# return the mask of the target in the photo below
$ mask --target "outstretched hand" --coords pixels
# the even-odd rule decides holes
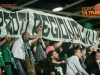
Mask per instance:
[[[43,29],[43,25],[39,25],[38,29],[41,30]]]
[[[73,41],[77,36],[78,35],[74,35],[72,38]]]
[[[7,36],[6,35],[5,40],[8,40],[10,38]]]

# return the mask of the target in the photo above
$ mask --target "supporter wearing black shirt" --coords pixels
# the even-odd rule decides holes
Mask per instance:
[[[51,73],[55,73],[55,75],[63,75],[62,67],[58,64],[54,63],[51,62],[50,65],[50,69],[51,75],[53,74]]]
[[[50,71],[50,75],[63,75],[63,71],[61,66],[59,65],[66,62],[63,61],[59,62],[58,63],[59,55],[56,51],[51,51],[48,53],[48,57],[50,60],[49,67]]]
[[[87,57],[85,61],[86,67],[87,65],[86,71],[90,74],[100,75],[100,71],[99,67],[100,63],[99,66],[97,62],[99,60],[100,62],[100,51],[98,52],[94,52],[93,50],[92,54]],[[98,58],[99,58],[99,59],[98,60]]]
[[[100,67],[99,69],[100,63],[99,65],[100,57],[100,49],[99,51],[98,46],[100,43],[99,39],[98,41],[97,39],[97,43],[94,49],[93,50],[91,46],[90,46],[86,49],[89,51],[85,51],[89,53],[86,53],[87,55],[85,62],[86,66],[87,66],[86,70],[89,74],[93,75],[92,74],[96,75],[100,75]]]

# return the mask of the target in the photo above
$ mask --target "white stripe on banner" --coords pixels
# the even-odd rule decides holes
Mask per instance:
[[[98,31],[96,31],[84,28],[74,20],[70,18],[66,17],[64,17],[60,16],[47,13],[46,13],[39,11],[28,9],[26,9],[14,12],[10,12],[0,9],[0,37],[3,37],[7,35],[10,37],[12,37],[19,38],[23,32],[28,31],[33,37],[36,33],[37,34],[38,29],[37,31],[39,25],[41,24],[43,25],[43,29],[42,34],[43,38],[44,38],[55,41],[60,41],[62,39],[66,39],[67,43],[71,39],[73,35],[77,34],[78,35],[76,39],[74,40],[80,40],[83,45],[85,44],[86,45],[92,45],[94,46],[96,42],[96,40],[100,38],[100,32]]]

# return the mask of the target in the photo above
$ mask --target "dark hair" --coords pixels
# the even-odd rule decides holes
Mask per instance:
[[[55,45],[53,44],[58,43],[58,41],[50,41],[50,46]]]
[[[77,47],[73,47],[73,54],[74,56],[77,51],[78,50],[80,49],[78,46]]]
[[[89,54],[88,52],[90,51],[90,47],[93,47],[91,46],[90,46],[86,48],[86,57],[90,55]]]
[[[52,53],[56,51],[53,51],[55,50],[51,51],[47,54],[48,59],[52,60],[51,59],[51,56],[54,54]]]
[[[100,53],[100,49],[97,49],[97,52]]]

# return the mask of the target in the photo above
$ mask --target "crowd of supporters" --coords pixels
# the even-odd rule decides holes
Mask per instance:
[[[0,38],[0,75],[100,75],[100,51],[99,46],[100,42],[99,38],[96,42],[95,48],[94,46],[92,46],[86,47],[82,45],[80,41],[74,39],[79,36],[75,35],[74,34],[72,38],[69,42],[65,42],[65,39],[63,39],[60,41],[52,41],[41,37],[41,33],[43,28],[41,24],[38,28],[38,32],[35,38],[30,38],[30,33],[26,32],[24,32],[20,38],[10,38],[7,36],[3,37],[5,38]]]

